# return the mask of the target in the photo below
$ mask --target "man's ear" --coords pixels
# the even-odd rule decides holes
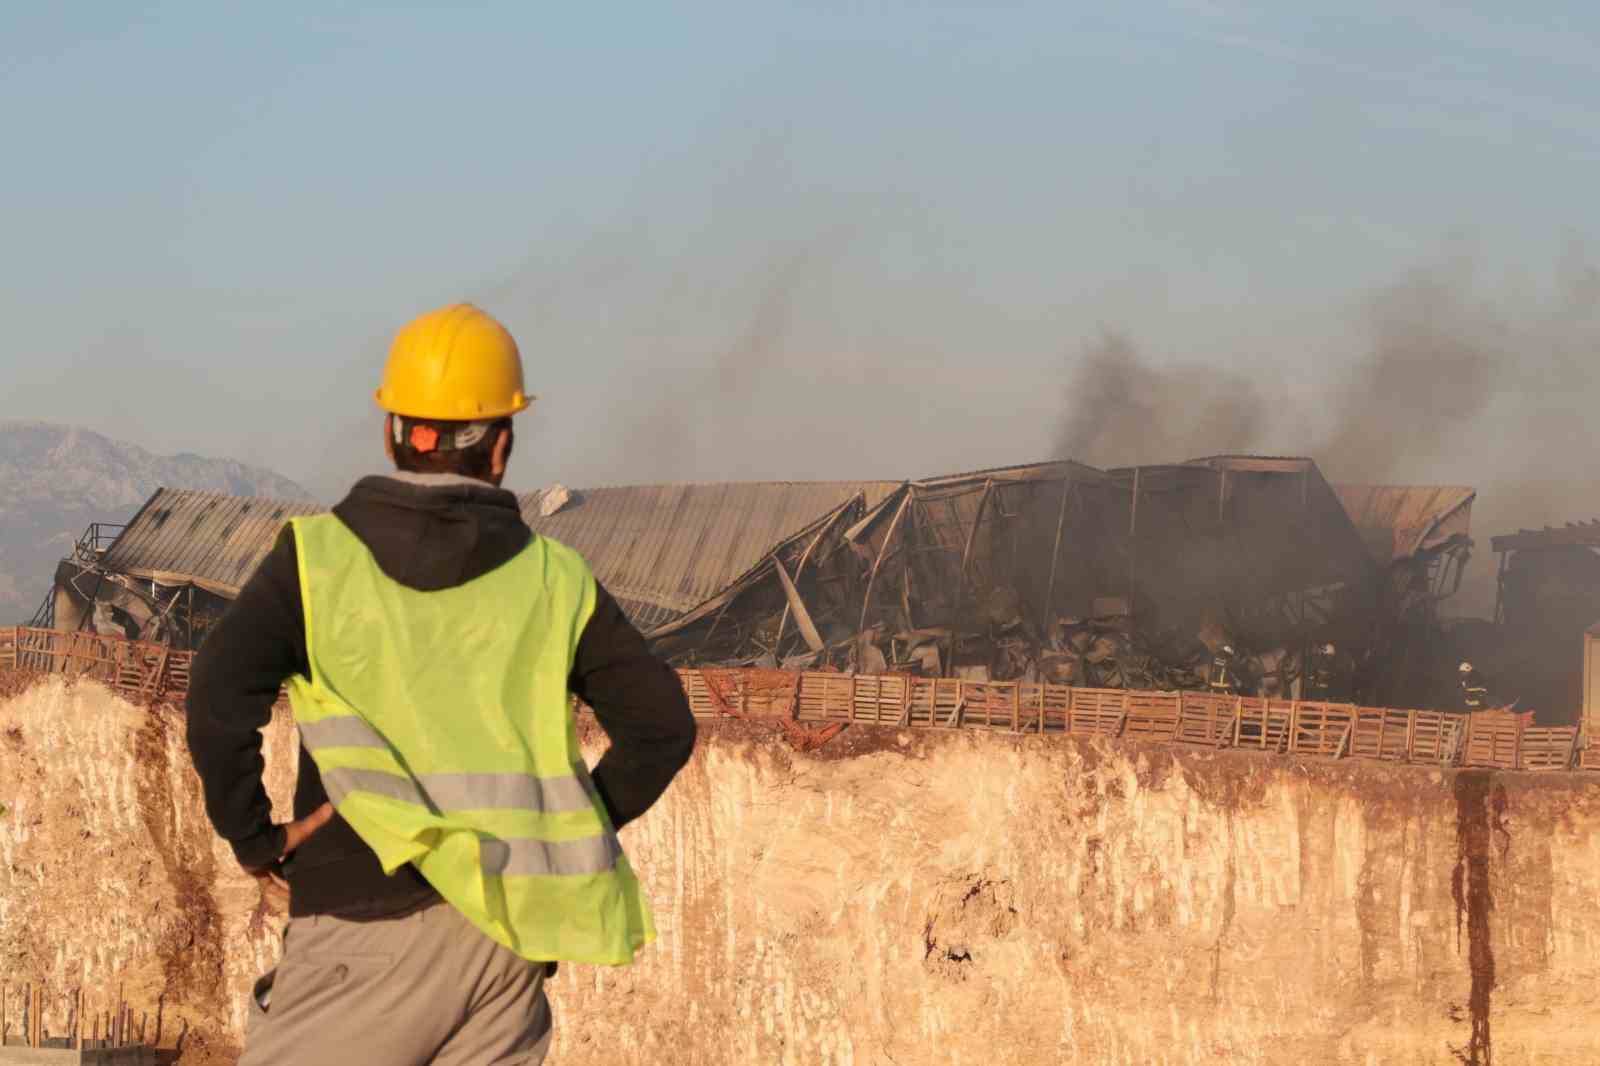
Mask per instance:
[[[501,429],[494,444],[491,456],[491,474],[497,484],[502,480],[506,471],[512,448],[511,432],[507,429]]]
[[[395,455],[393,429],[394,414],[386,414],[384,422],[384,441],[385,453],[391,463],[395,462]]]

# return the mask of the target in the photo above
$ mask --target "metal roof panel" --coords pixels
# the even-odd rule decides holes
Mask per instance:
[[[1446,540],[1452,535],[1469,533],[1471,504],[1475,497],[1475,490],[1466,486],[1427,486],[1340,484],[1331,487],[1373,555],[1381,562],[1404,559]]]

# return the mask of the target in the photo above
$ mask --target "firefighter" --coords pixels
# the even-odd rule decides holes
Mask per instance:
[[[1333,642],[1325,642],[1312,649],[1306,675],[1305,699],[1325,701],[1345,697],[1342,664],[1337,647]]]
[[[1242,679],[1239,661],[1235,651],[1231,644],[1224,644],[1212,658],[1208,675],[1208,689],[1214,693],[1226,695],[1238,695],[1241,690]]]
[[[655,803],[691,753],[696,731],[682,688],[575,552],[527,528],[515,496],[500,487],[512,449],[511,417],[527,407],[519,349],[509,333],[484,311],[462,303],[422,316],[397,333],[377,395],[393,474],[362,479],[330,514],[294,519],[193,660],[186,735],[212,823],[246,871],[289,897],[282,963],[253,987],[241,1066],[543,1062],[552,1036],[544,981],[559,960],[624,965],[655,936],[649,909],[615,832]],[[282,682],[287,684],[301,743],[293,822],[274,826],[262,780],[261,735]],[[612,744],[591,772],[575,745],[571,696],[587,702]]]
[[[1489,681],[1483,673],[1477,670],[1470,661],[1462,661],[1458,668],[1461,709],[1469,712],[1487,709],[1494,706]]]

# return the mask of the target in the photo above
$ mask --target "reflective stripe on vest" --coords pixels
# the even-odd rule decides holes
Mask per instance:
[[[333,806],[378,857],[387,874],[409,862],[479,929],[528,960],[624,964],[656,935],[648,907],[578,748],[567,685],[577,644],[594,606],[594,579],[577,553],[538,535],[513,560],[466,584],[429,593],[407,588],[384,575],[364,544],[333,514],[293,519],[311,675],[291,678],[288,686],[302,743],[317,765]]]
[[[335,803],[350,791],[367,791],[426,807],[435,813],[458,810],[511,808],[548,811],[584,810],[592,806],[598,798],[584,771],[575,766],[573,774],[547,779],[519,773],[445,773],[404,776],[376,770],[337,767],[324,774],[324,784]],[[312,754],[335,747],[389,748],[388,743],[365,721],[355,716],[340,716],[301,724],[300,731],[304,745]]]

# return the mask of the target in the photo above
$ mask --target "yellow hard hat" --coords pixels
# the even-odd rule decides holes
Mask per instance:
[[[393,339],[381,384],[374,396],[379,407],[388,412],[413,418],[447,421],[476,421],[506,417],[527,408],[532,398],[525,394],[520,353],[513,337],[496,319],[470,303],[458,303],[424,314],[404,326]]]

